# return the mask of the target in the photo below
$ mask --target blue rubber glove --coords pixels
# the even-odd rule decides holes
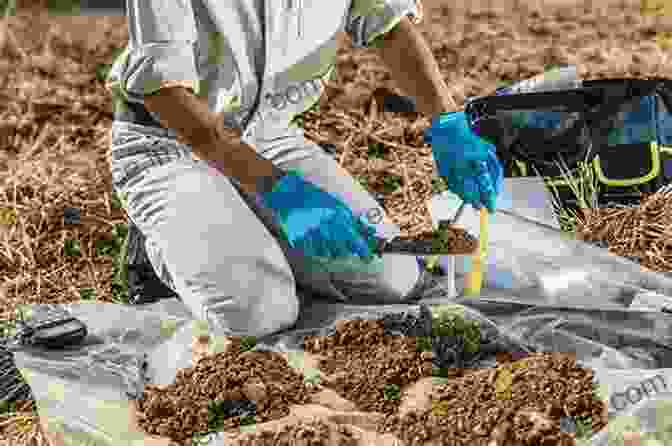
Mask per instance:
[[[503,169],[496,155],[495,147],[472,132],[463,112],[443,113],[432,119],[432,125],[425,133],[425,142],[432,145],[432,151],[439,175],[445,179],[448,188],[466,202],[478,210],[484,205],[491,213],[495,211],[496,199],[501,190],[503,179]]]
[[[266,206],[274,211],[291,247],[299,249],[307,256],[337,258],[358,256],[367,260],[372,260],[372,249],[371,236],[375,233],[375,229],[360,218],[354,216],[349,208],[337,198],[302,178],[300,172],[288,171],[286,175],[280,179],[272,191],[261,195],[262,200]]]

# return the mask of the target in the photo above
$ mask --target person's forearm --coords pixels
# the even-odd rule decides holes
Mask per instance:
[[[391,72],[392,77],[405,93],[415,97],[417,109],[429,117],[443,112],[456,110],[457,105],[452,98],[431,50],[421,33],[405,16],[397,27],[385,36],[378,51],[383,62]]]
[[[271,162],[258,155],[254,149],[242,141],[239,130],[225,127],[217,115],[210,111],[206,103],[186,89],[181,87],[161,89],[157,94],[145,97],[145,106],[149,111],[157,113],[160,122],[164,127],[174,129],[182,141],[191,146],[193,153],[227,176],[237,179],[245,191],[251,194],[269,192],[275,183],[285,173]]]

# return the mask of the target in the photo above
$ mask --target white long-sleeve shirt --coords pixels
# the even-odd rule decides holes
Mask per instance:
[[[176,84],[186,86],[202,97],[207,97],[210,110],[222,114],[226,125],[240,129],[244,139],[270,139],[302,132],[291,124],[292,118],[308,109],[318,100],[323,91],[322,81],[329,79],[335,66],[338,32],[344,31],[351,37],[354,47],[368,47],[378,37],[390,31],[405,15],[418,17],[418,9],[414,0],[127,0],[129,39],[127,48],[116,60],[108,77],[108,87],[123,101],[143,103],[144,97],[167,85]]]

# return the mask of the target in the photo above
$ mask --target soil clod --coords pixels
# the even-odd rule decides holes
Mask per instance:
[[[279,353],[260,351],[240,351],[240,339],[234,339],[231,347],[225,352],[201,358],[193,367],[179,371],[174,382],[165,387],[147,386],[142,399],[138,401],[138,424],[149,434],[166,436],[178,442],[189,439],[198,433],[207,432],[212,428],[212,411],[208,409],[212,402],[220,402],[221,416],[219,428],[223,430],[240,427],[242,420],[254,412],[255,421],[259,423],[284,417],[289,414],[289,407],[293,404],[300,404],[309,402],[309,393],[304,384],[302,376],[290,366]]]

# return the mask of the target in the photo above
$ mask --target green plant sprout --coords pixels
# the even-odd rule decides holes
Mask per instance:
[[[288,351],[287,361],[290,367],[295,370],[303,372],[303,380],[304,384],[319,385],[321,381],[321,374],[320,370],[313,367],[306,367],[304,360],[304,351]]]
[[[124,48],[113,48],[111,59],[112,63],[108,64],[98,64],[95,69],[96,73],[96,77],[100,82],[105,82],[115,60],[124,52]]]
[[[441,222],[437,229],[433,230],[433,249],[436,251],[443,251],[448,250],[451,241],[449,237],[449,232],[450,224],[444,223],[446,222]],[[434,261],[438,260],[438,256]]]
[[[113,302],[126,304],[129,302],[128,287],[128,226],[125,224],[120,224],[124,226],[124,233],[123,241],[119,249],[119,251],[113,254],[113,276],[111,289]],[[119,230],[117,234],[122,233]]]
[[[444,313],[433,320],[432,327],[432,337],[460,337],[464,339],[466,352],[473,353],[479,352],[481,336],[479,323],[476,321],[469,321],[456,314]]]
[[[309,385],[318,386],[321,382],[321,372],[317,369],[308,367],[304,369],[304,384]]]
[[[12,401],[4,401],[0,402],[0,415],[8,415],[13,414],[17,412],[16,402]]]
[[[95,299],[96,295],[95,289],[91,287],[85,287],[79,289],[80,299],[83,300],[90,300]]]
[[[382,183],[382,188],[384,193],[388,194],[392,193],[400,187],[402,183],[402,179],[400,176],[393,174],[389,174],[383,178]]]
[[[422,336],[424,337],[417,337],[416,340],[416,350],[419,352],[428,352],[432,351],[432,345],[431,338],[427,336]]]
[[[372,158],[376,158],[380,159],[390,152],[389,148],[385,147],[382,143],[376,142],[368,144],[367,155]]]
[[[586,438],[592,436],[593,428],[592,417],[586,415],[576,417],[575,421],[576,423],[576,438]]]
[[[6,17],[15,16],[16,14],[16,0],[0,0],[0,8],[3,12],[3,16]]]
[[[47,8],[50,15],[56,15],[79,16],[80,14],[80,8],[79,1],[75,0],[48,0],[47,4]]]
[[[514,83],[512,80],[498,80],[496,84],[496,87],[497,89],[510,86],[511,85]]]
[[[81,245],[79,240],[67,239],[64,242],[63,252],[65,256],[70,257],[76,257],[81,256]]]
[[[565,161],[561,157],[560,162],[556,162],[556,166],[561,170],[561,178],[566,182],[578,204],[580,209],[594,209],[598,207],[598,199],[600,188],[600,184],[592,166],[592,163],[587,160],[579,162],[575,172],[571,172]],[[553,183],[551,179],[544,177],[544,181],[551,192],[551,204],[554,212],[559,222],[561,228],[565,233],[575,234],[579,217],[576,211],[562,206],[562,203],[557,185]],[[535,169],[537,176],[541,176],[536,168]]]
[[[308,113],[319,113],[320,109],[320,101],[316,100],[309,108],[302,112],[295,115],[291,120],[291,124],[300,127],[304,127],[306,117]]]
[[[206,446],[210,441],[210,436],[223,430],[226,411],[224,406],[226,401],[217,400],[208,402],[208,412],[207,431],[195,434],[192,438],[192,445],[197,446]],[[253,427],[256,423],[256,419],[255,415],[248,415],[239,417],[239,425],[241,428],[246,427]]]
[[[369,181],[368,178],[364,175],[358,175],[354,177],[355,180],[366,189],[368,189],[369,185]]]
[[[431,180],[432,193],[436,194],[440,194],[448,190],[448,187],[444,178],[440,177],[433,177]]]
[[[477,353],[480,349],[481,339],[480,324],[476,321],[472,321],[466,320],[460,312],[464,312],[460,308],[456,308],[452,306],[441,306],[444,308],[434,308],[433,313],[432,328],[432,332],[431,336],[416,337],[416,351],[421,352],[432,351],[432,337],[458,337],[464,339],[464,350],[469,353]],[[448,378],[448,368],[436,368],[432,370],[432,377],[443,378]]]
[[[121,252],[126,239],[128,235],[128,225],[123,223],[119,223],[114,225],[112,232],[112,238],[110,239],[97,240],[95,243],[96,251],[96,255],[109,256],[115,258]]]
[[[401,396],[401,390],[398,384],[385,384],[383,390],[384,400],[390,401],[399,400]]]
[[[250,350],[254,349],[257,343],[257,339],[253,336],[244,336],[242,337],[241,338],[241,352],[249,351]]]
[[[248,426],[252,425],[256,423],[256,417],[253,415],[248,415],[240,418],[239,422],[240,426]]]
[[[114,191],[111,197],[111,207],[114,209],[118,210],[126,208],[127,198],[127,194]]]

